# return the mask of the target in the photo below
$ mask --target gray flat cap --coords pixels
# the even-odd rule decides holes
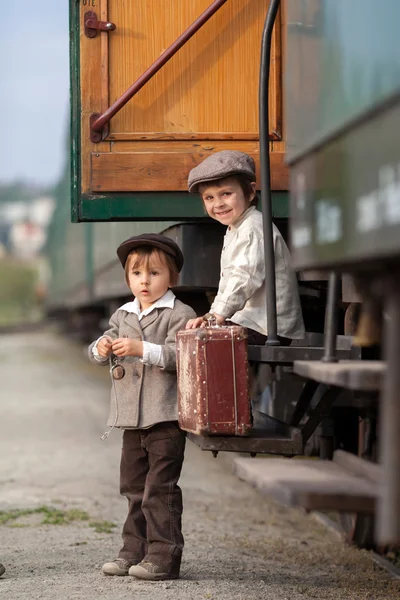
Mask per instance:
[[[189,172],[188,183],[189,192],[194,193],[198,191],[198,185],[205,182],[213,181],[235,175],[241,174],[246,176],[251,182],[256,181],[255,166],[255,162],[251,156],[240,151],[228,150],[224,150],[211,155]]]

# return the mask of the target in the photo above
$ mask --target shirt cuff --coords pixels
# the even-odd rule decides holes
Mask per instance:
[[[97,346],[100,340],[107,336],[102,335],[96,340],[92,348],[92,355],[96,362],[104,362],[109,360],[108,357],[103,357],[98,353]]]
[[[217,314],[226,319],[232,316],[236,311],[230,307],[227,303],[218,300],[213,302],[212,307],[211,305],[209,313]]]
[[[164,363],[163,348],[161,345],[155,344],[149,342],[143,341],[143,357],[140,359],[143,364],[148,365],[152,365],[157,366],[164,369]]]

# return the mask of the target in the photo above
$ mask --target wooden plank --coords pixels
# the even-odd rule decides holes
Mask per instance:
[[[235,462],[235,473],[243,480],[248,482],[254,486],[261,492],[272,496],[287,506],[298,506],[308,510],[337,510],[343,512],[362,512],[372,515],[375,511],[378,492],[376,484],[351,474],[333,462],[327,461],[280,459],[258,459],[237,458]]]
[[[337,363],[327,363],[319,361],[294,361],[294,372],[299,375],[328,385],[333,385],[347,389],[371,392],[379,391],[381,389],[386,371],[386,364],[382,361],[366,361],[344,360]]]
[[[91,188],[93,192],[166,191],[187,191],[187,179],[189,171],[212,153],[208,152],[197,153],[193,152],[159,153],[146,152],[128,153],[109,153],[94,152],[91,156],[92,177]],[[272,190],[286,190],[288,185],[288,173],[283,153],[275,153],[271,155],[272,185]],[[257,169],[259,173],[259,155],[255,155]],[[256,181],[260,182],[259,174]]]
[[[259,151],[259,145],[258,141],[251,141],[229,140],[224,141],[216,140],[174,140],[173,145],[168,139],[164,139],[160,137],[160,139],[135,141],[127,139],[111,145],[111,152],[116,153],[125,153],[146,152],[157,153],[177,152],[190,153],[217,152],[223,150],[238,150],[253,155],[258,155]]]
[[[158,140],[179,141],[226,141],[259,141],[259,136],[258,132],[254,133],[238,132],[220,133],[222,132],[204,132],[200,133],[186,132],[176,132],[172,133],[160,132],[120,132],[111,134],[105,139],[116,141],[133,141]]]
[[[325,485],[323,490],[322,488],[313,489],[299,485],[292,486],[288,492],[288,496],[291,506],[297,506],[306,510],[325,511],[333,510],[346,513],[360,513],[370,515],[375,514],[377,506],[377,497],[372,489],[369,493],[367,490],[363,493],[358,484],[354,483],[352,487],[347,484],[343,484],[339,487],[337,483],[335,486]]]
[[[383,475],[382,467],[378,464],[368,461],[348,452],[341,450],[336,450],[333,457],[333,461],[348,472],[356,476],[365,478],[376,483],[381,483]]]
[[[81,127],[81,192],[86,193],[90,191],[91,166],[90,153],[96,150],[103,152],[109,151],[111,142],[103,142],[99,144],[92,144],[90,140],[90,132],[89,117],[94,112],[100,112],[108,99],[102,99],[102,93],[106,94],[107,90],[102,91],[105,81],[102,69],[103,63],[108,56],[102,57],[102,50],[106,53],[107,47],[103,41],[109,34],[105,32],[93,38],[86,37],[84,33],[84,14],[90,10],[95,12],[100,19],[100,13],[98,5],[94,8],[85,6],[81,2],[80,7],[80,65]]]

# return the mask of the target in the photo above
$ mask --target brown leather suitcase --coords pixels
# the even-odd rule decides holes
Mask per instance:
[[[183,430],[201,435],[232,435],[243,436],[249,433],[251,428],[251,412],[249,394],[247,348],[247,331],[239,326],[226,326],[222,327],[209,327],[202,329],[180,331],[177,335],[178,412],[179,424]]]

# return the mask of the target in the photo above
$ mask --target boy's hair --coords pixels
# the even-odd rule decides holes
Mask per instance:
[[[143,264],[147,267],[153,268],[159,262],[168,268],[170,277],[170,287],[176,286],[178,282],[179,274],[177,265],[173,257],[162,250],[158,248],[149,246],[140,246],[131,251],[129,254],[125,264],[125,278],[129,287],[129,271],[133,268],[142,266]],[[133,265],[132,264],[133,256],[137,257]]]
[[[200,195],[202,195],[201,189],[210,186],[215,185],[218,187],[222,187],[225,181],[229,179],[235,180],[239,185],[246,199],[249,199],[252,194],[254,193],[251,185],[253,182],[249,178],[242,174],[237,174],[233,175],[229,175],[218,180],[210,181],[203,182],[198,185],[198,190]],[[251,201],[251,205],[257,207],[258,201],[257,193],[255,193],[254,197]]]

